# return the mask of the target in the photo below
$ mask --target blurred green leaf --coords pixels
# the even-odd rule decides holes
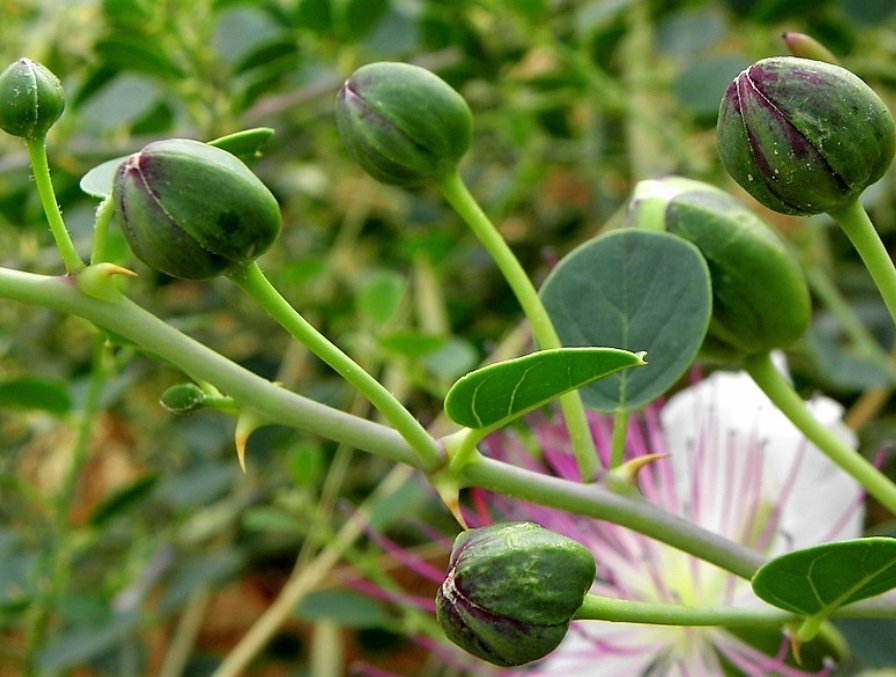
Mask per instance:
[[[711,313],[711,291],[708,267],[696,247],[671,234],[634,230],[617,230],[593,239],[573,251],[560,262],[545,282],[541,291],[543,302],[565,346],[605,346],[647,352],[649,363],[638,370],[627,370],[582,388],[581,393],[586,405],[599,411],[612,412],[620,408],[631,410],[639,408],[666,392],[693,362],[706,334]]]
[[[344,627],[355,629],[385,627],[393,621],[384,604],[366,595],[354,591],[334,589],[312,592],[301,601],[295,611],[295,617],[311,622],[326,620],[335,622]]]
[[[750,65],[749,60],[744,57],[729,55],[721,55],[702,58],[680,72],[673,83],[673,89],[684,109],[698,118],[714,121],[718,114],[720,103],[728,85],[741,71]]]
[[[445,399],[445,411],[449,418],[461,425],[476,429],[497,427],[553,400],[565,393],[632,366],[643,364],[639,356],[627,351],[611,348],[585,347],[545,350],[487,366],[466,375],[456,382]]]
[[[100,527],[117,517],[126,513],[141,504],[153,491],[159,479],[156,475],[144,475],[128,485],[114,492],[102,501],[90,515],[89,522],[93,527]]]
[[[406,278],[398,272],[382,270],[374,273],[365,281],[357,297],[356,303],[361,314],[377,326],[385,325],[397,312],[407,291],[408,285]]]
[[[98,41],[94,46],[97,56],[107,64],[115,66],[124,71],[136,72],[158,77],[164,80],[182,79],[186,75],[182,68],[172,60],[157,39],[143,36],[132,32],[118,32]]]
[[[245,554],[235,549],[231,548],[194,555],[185,555],[178,558],[178,565],[159,602],[159,613],[172,613],[181,607],[193,592],[202,586],[213,587],[219,585],[239,572],[245,564]]]
[[[0,382],[0,407],[44,410],[56,414],[64,414],[72,409],[72,402],[69,390],[66,384],[41,378],[24,376],[10,379]]]
[[[265,532],[278,532],[292,534],[302,534],[303,530],[295,517],[287,514],[278,508],[262,506],[245,510],[241,520],[242,527],[248,531]]]
[[[285,461],[287,471],[291,480],[297,487],[308,488],[317,487],[323,475],[324,467],[323,449],[318,442],[310,441],[302,441],[292,445],[286,450]]]
[[[404,330],[385,334],[379,336],[379,341],[382,347],[389,351],[406,357],[417,358],[429,355],[445,347],[447,340],[444,336],[423,333],[411,330]]]
[[[127,638],[136,630],[140,617],[136,611],[112,615],[103,626],[87,629],[80,629],[60,633],[39,653],[37,659],[38,667],[45,672],[70,669],[82,665],[87,661],[110,651]]]
[[[682,56],[693,55],[707,48],[725,36],[725,24],[721,13],[714,7],[694,8],[677,11],[666,16],[657,24],[655,40],[657,50],[665,55]]]

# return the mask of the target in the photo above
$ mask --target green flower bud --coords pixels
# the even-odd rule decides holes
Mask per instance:
[[[436,596],[437,620],[448,638],[472,654],[499,666],[516,666],[541,658],[557,647],[566,634],[570,622],[581,605],[594,579],[596,567],[592,554],[577,542],[529,522],[498,524],[461,533],[455,541],[449,563],[449,571]]]
[[[765,206],[782,213],[806,215],[839,210],[852,203],[866,187],[880,178],[888,168],[896,151],[896,130],[891,112],[873,90],[854,74],[834,64],[793,57],[776,57],[759,61],[742,72],[729,86],[721,103],[717,132],[718,147],[724,165],[739,184]]]
[[[55,75],[42,65],[26,58],[22,58],[8,66],[0,76],[0,127],[9,134],[31,140],[43,138],[59,118],[65,107],[65,100],[61,83]]]
[[[160,399],[160,404],[169,412],[176,415],[186,415],[191,414],[205,407],[206,401],[206,394],[196,385],[192,383],[182,383],[170,387],[163,393]]]
[[[152,143],[126,159],[116,171],[112,193],[122,230],[136,256],[149,266],[172,276],[187,279],[204,279],[236,271],[254,260],[273,243],[281,227],[281,215],[276,199],[256,175],[236,157],[221,149],[196,141],[181,139],[170,139]]]
[[[751,211],[726,193],[710,185],[690,180],[673,178],[639,183],[631,206],[635,225],[648,218],[653,228],[658,201],[665,203],[662,220],[664,229],[693,243],[706,259],[710,271],[713,295],[713,313],[706,348],[722,348],[725,353],[743,356],[761,353],[790,344],[803,335],[811,321],[811,306],[807,283],[800,264],[773,230]]]
[[[472,113],[462,96],[435,74],[414,65],[392,62],[380,62],[361,67],[347,80],[339,91],[336,108],[336,118],[339,132],[357,162],[372,176],[383,183],[410,186],[437,179],[454,170],[470,146],[472,134]]]

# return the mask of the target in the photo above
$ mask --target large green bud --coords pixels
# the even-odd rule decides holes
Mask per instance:
[[[637,185],[631,207],[631,220],[636,227],[663,229],[693,243],[706,259],[711,277],[713,297],[713,312],[705,349],[720,349],[729,356],[746,356],[788,346],[804,334],[811,320],[811,304],[807,283],[799,262],[772,229],[754,213],[728,194],[710,185],[688,179],[674,178],[644,181]]]
[[[596,568],[593,555],[579,543],[529,522],[498,524],[461,533],[455,541],[449,563],[449,571],[436,596],[437,620],[448,638],[472,654],[499,666],[516,666],[544,657],[560,644],[594,579]]]
[[[281,224],[281,214],[276,199],[256,175],[240,160],[226,151],[197,141],[182,139],[170,139],[152,143],[126,159],[119,167],[114,179],[113,196],[123,233],[137,257],[149,266],[174,277],[189,279],[204,279],[236,271],[254,260],[270,246],[278,235]]]
[[[29,140],[42,139],[63,113],[65,106],[65,101],[62,86],[58,78],[44,66],[27,58],[22,58],[8,66],[0,76],[0,127],[9,134]]]
[[[339,132],[356,161],[372,176],[383,183],[410,186],[436,180],[454,170],[470,146],[472,134],[472,115],[467,104],[460,94],[439,77],[423,68],[404,63],[380,62],[361,67],[346,81],[338,93],[336,115]]]
[[[840,210],[853,202],[867,186],[881,178],[889,166],[896,151],[896,129],[889,109],[876,93],[856,75],[836,65],[797,57],[776,57],[761,60],[740,73],[728,87],[721,104],[717,130],[718,149],[724,165],[736,181],[762,204],[781,213],[806,215]]]

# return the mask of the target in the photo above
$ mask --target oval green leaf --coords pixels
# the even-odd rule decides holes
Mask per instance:
[[[896,587],[896,538],[873,537],[824,544],[791,552],[776,558],[762,566],[753,577],[752,586],[756,595],[771,605],[802,615],[826,617],[841,606],[881,594]]]
[[[0,408],[38,409],[57,414],[64,414],[72,408],[72,403],[68,388],[64,384],[44,379],[31,377],[18,377],[0,382]]]
[[[270,128],[254,128],[217,138],[207,143],[227,151],[245,160],[255,156],[267,143],[274,134],[274,130]],[[115,175],[120,164],[129,156],[125,155],[104,162],[92,168],[81,178],[79,185],[82,191],[88,195],[100,199],[104,199],[111,194]]]
[[[445,411],[453,421],[469,428],[478,429],[497,427],[554,399],[565,393],[632,366],[645,364],[641,355],[613,348],[560,348],[540,351],[518,358],[493,364],[465,375],[452,386],[445,399]]]
[[[695,246],[671,234],[638,230],[617,230],[598,237],[580,246],[563,259],[544,283],[540,294],[562,342],[565,346],[609,346],[632,351],[647,351],[651,363],[644,369],[623,372],[584,387],[580,393],[587,407],[604,412],[638,409],[661,395],[678,380],[693,361],[702,343],[709,324],[712,300],[709,271],[705,261]]]

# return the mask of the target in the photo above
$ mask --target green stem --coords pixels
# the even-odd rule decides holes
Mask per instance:
[[[896,270],[890,257],[870,219],[858,199],[843,209],[835,212],[830,212],[830,216],[840,225],[858,252],[877,287],[895,323],[896,321]]]
[[[110,222],[115,213],[115,207],[111,196],[106,196],[97,207],[91,256],[91,264],[95,264],[105,262],[108,257],[108,232]]]
[[[829,430],[819,423],[807,408],[803,400],[775,367],[768,353],[747,358],[744,365],[746,370],[757,384],[775,405],[807,438],[836,464],[855,479],[892,514],[896,515],[896,486],[863,457],[845,444]]]
[[[609,469],[611,470],[620,466],[624,459],[626,438],[630,413],[628,410],[617,409],[614,415],[614,422],[611,442],[610,465]]]
[[[438,469],[445,462],[445,457],[438,443],[396,398],[379,382],[305,320],[280,294],[267,279],[257,263],[253,262],[241,271],[230,276],[232,280],[256,301],[261,307],[293,336],[367,397],[370,401],[418,454],[421,468],[428,472]]]
[[[27,140],[26,145],[38,194],[53,236],[67,272],[71,274],[84,268],[84,263],[75,249],[61,214],[52,184],[46,151],[46,138]]]
[[[70,278],[38,275],[0,267],[0,298],[35,305],[78,316],[128,339],[145,351],[179,368],[195,379],[207,381],[268,420],[355,447],[397,462],[419,467],[419,458],[400,435],[390,428],[332,408],[281,388],[228,360],[206,346],[188,337],[122,296],[112,303],[84,295]],[[616,523],[713,563],[739,576],[750,578],[766,559],[755,552],[673,515],[638,497],[620,495],[599,484],[583,484],[567,481],[481,457],[464,466],[456,477],[467,486],[476,486],[547,506]]]
[[[750,627],[760,624],[780,625],[798,620],[799,616],[770,607],[748,608],[716,607],[693,607],[677,604],[654,603],[632,600],[611,598],[588,594],[585,599],[582,606],[576,614],[575,620],[598,620],[602,621],[640,623],[659,625]]]
[[[0,267],[0,298],[31,304],[82,317],[131,341],[146,351],[177,367],[197,381],[207,381],[241,405],[256,412],[270,422],[295,428],[415,467],[419,467],[418,457],[399,435],[390,428],[338,410],[279,387],[229,360],[202,344],[183,334],[123,296],[112,302],[93,298],[82,293],[71,278],[44,276]]]
[[[609,522],[628,528],[707,561],[743,578],[750,579],[766,560],[763,556],[739,544],[721,537],[686,520],[663,510],[640,497],[619,494],[599,484],[579,484],[509,465],[480,455],[476,460],[467,463],[459,472],[459,478],[469,486],[477,486],[493,492]]]
[[[530,324],[533,336],[542,349],[561,348],[560,340],[535,288],[510,248],[467,189],[457,170],[444,176],[439,183],[439,187],[446,200],[468,225],[491,256],[509,284]],[[598,458],[580,395],[577,391],[560,396],[559,401],[568,430],[582,480],[587,481],[593,478],[598,466]]]

